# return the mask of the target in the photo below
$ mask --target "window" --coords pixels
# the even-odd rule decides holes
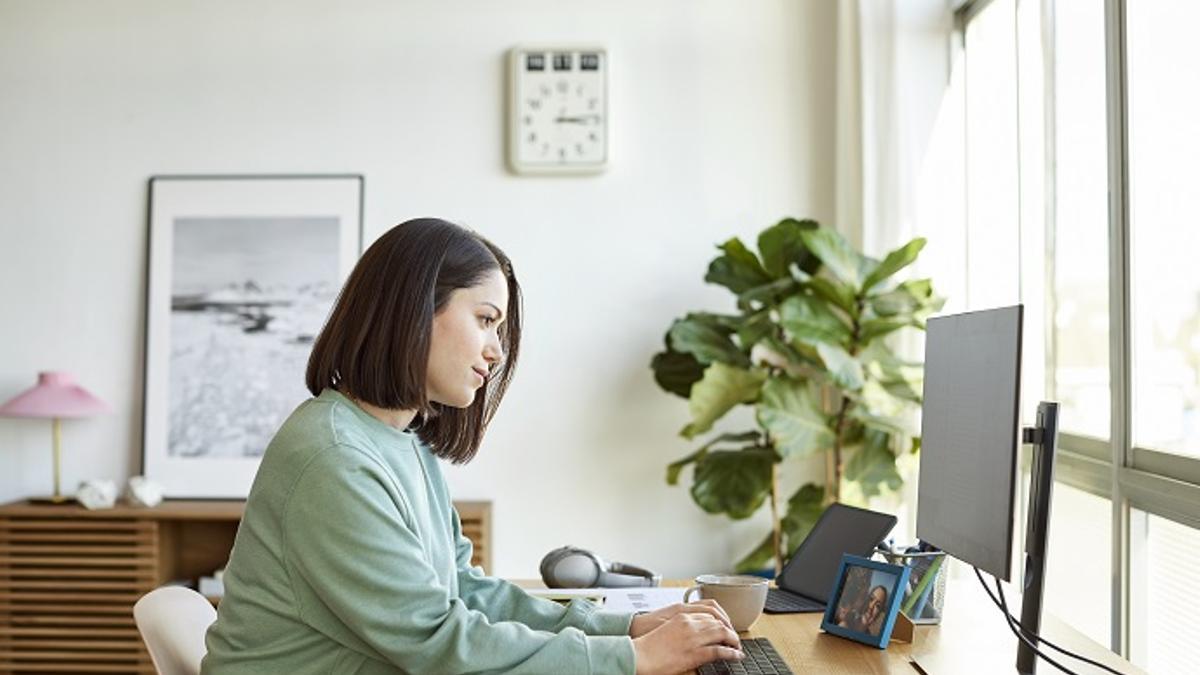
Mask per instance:
[[[1062,431],[1107,440],[1110,432],[1109,362],[1107,148],[1105,105],[1104,15],[1102,2],[1061,2],[1055,4],[1053,56],[1054,109],[1053,114],[1053,290],[1053,324],[1050,350],[1054,376],[1051,395],[1061,403]]]
[[[1143,511],[1134,510],[1132,529],[1140,535],[1134,537],[1134,559],[1141,561],[1145,574],[1137,576],[1134,598],[1142,602],[1133,603],[1132,631],[1133,658],[1154,673],[1193,673],[1200,656],[1200,646],[1196,641],[1195,608],[1200,605],[1200,586],[1197,582],[1196,573],[1200,552],[1200,531]]]
[[[1135,445],[1200,458],[1200,275],[1195,266],[1200,247],[1200,232],[1195,219],[1200,210],[1200,192],[1196,188],[1195,158],[1200,155],[1200,89],[1180,81],[1180,73],[1195,72],[1200,65],[1190,29],[1200,21],[1200,3],[1128,3],[1128,59],[1129,205],[1130,210],[1133,380],[1133,439]]]
[[[947,312],[1024,302],[1026,309],[1023,418],[1029,423],[1038,398],[1062,403],[1045,609],[1154,673],[1189,672],[1200,659],[1192,609],[1200,604],[1200,326],[1200,273],[1194,260],[1200,250],[1200,229],[1190,220],[1200,209],[1192,157],[1200,156],[1200,91],[1185,78],[1200,67],[1189,33],[1200,21],[1200,3],[1040,0],[972,0],[957,9],[962,51],[946,97],[961,97],[961,121],[944,124],[962,135],[962,195],[946,198],[966,213],[960,224],[945,220],[925,234],[959,243],[968,263],[951,282]]]
[[[1107,644],[1110,636],[1111,595],[1109,591],[1111,564],[1108,553],[1111,549],[1111,501],[1059,483],[1055,487],[1051,513],[1047,575],[1044,608],[1100,644]],[[1086,555],[1086,563],[1080,562]]]

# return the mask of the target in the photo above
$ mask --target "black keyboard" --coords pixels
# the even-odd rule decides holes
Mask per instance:
[[[764,609],[767,613],[789,613],[822,612],[826,610],[826,605],[794,593],[790,593],[779,589],[771,588],[768,593]]]
[[[697,670],[700,675],[792,675],[793,671],[788,667],[767,638],[753,638],[741,640],[741,647],[746,656],[743,660],[715,661],[704,664]]]

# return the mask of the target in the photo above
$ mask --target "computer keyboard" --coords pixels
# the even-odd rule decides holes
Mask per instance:
[[[793,671],[788,667],[767,638],[750,638],[741,641],[741,647],[746,656],[743,660],[714,661],[702,665],[698,670],[699,675],[792,675]]]
[[[825,605],[796,594],[787,592],[779,589],[771,588],[768,592],[764,610],[769,613],[790,613],[821,612],[825,611]]]

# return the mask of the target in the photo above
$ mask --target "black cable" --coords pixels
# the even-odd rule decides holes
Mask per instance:
[[[992,593],[978,568],[973,568],[980,582],[989,596],[993,601],[1001,610],[1008,622],[1010,629],[1017,638],[1031,649],[1038,656],[1051,665],[1066,673],[1073,675],[1078,675],[1049,657],[1035,645],[1017,627],[1016,622],[1007,609],[1006,605],[996,598]]]
[[[1061,647],[1045,638],[1034,633],[1022,625],[1007,609],[1007,603],[1004,597],[1002,588],[997,579],[997,588],[1000,598],[993,594],[984,581],[978,569],[975,569],[976,573],[993,603],[1005,613],[1011,625],[1027,635],[1032,636],[1053,649],[1069,657],[1080,660],[1116,675],[1124,675],[1118,671],[1106,665]]]
[[[1042,643],[1067,656],[1084,662],[1117,675],[1124,675],[1118,671],[1101,663],[1061,647],[1027,629],[1009,612],[1010,618],[1020,630],[1028,635],[1038,639]],[[1007,609],[1007,603],[998,579],[997,578],[996,583],[1002,609]]]

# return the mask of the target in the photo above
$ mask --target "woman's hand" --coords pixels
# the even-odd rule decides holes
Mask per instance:
[[[716,660],[739,660],[744,657],[737,634],[727,625],[712,614],[700,612],[679,612],[649,632],[633,640],[636,675],[672,675],[693,670],[705,663]]]
[[[637,638],[646,634],[665,623],[672,618],[680,614],[690,613],[711,615],[732,630],[731,621],[725,612],[714,600],[706,599],[688,603],[676,603],[647,613],[635,615],[631,623],[629,633],[630,637]]]

